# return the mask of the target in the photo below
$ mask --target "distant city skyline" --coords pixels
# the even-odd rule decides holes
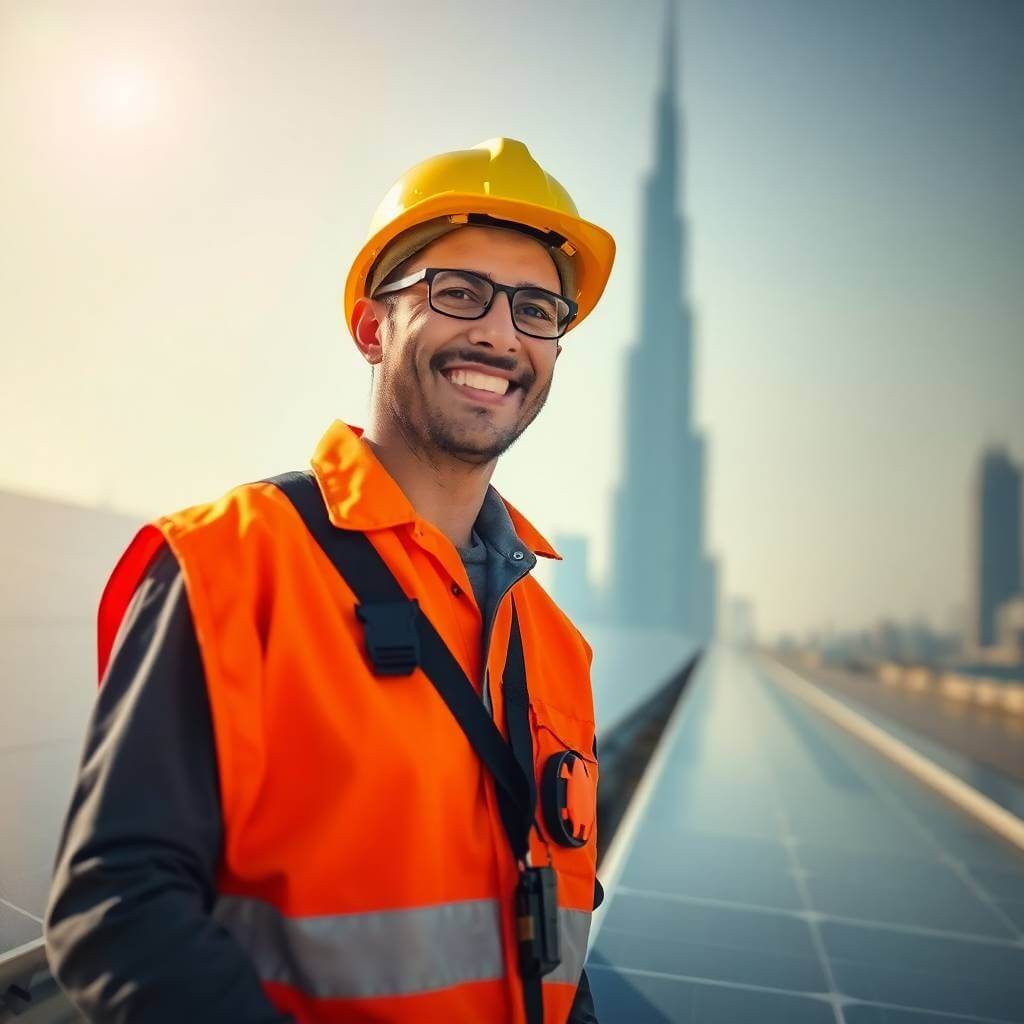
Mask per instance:
[[[1024,519],[1022,515],[1022,473],[1019,465],[1015,465],[1004,448],[992,447],[983,453],[978,466],[973,497],[974,509],[972,620],[970,640],[978,650],[995,646],[999,641],[998,619],[1002,607],[1012,598],[1024,596],[1024,563],[1022,559],[1022,540],[1024,536]]]
[[[57,1],[0,5],[0,221],[0,366],[10,394],[0,411],[0,489],[128,510],[141,519],[216,496],[234,484],[304,465],[331,418],[364,423],[370,382],[340,317],[341,280],[379,198],[401,170],[425,156],[501,134],[520,137],[618,243],[617,264],[598,312],[568,338],[545,412],[501,462],[493,482],[543,530],[585,538],[594,581],[605,587],[613,574],[614,495],[624,482],[627,362],[644,316],[642,184],[653,163],[664,2],[599,6],[524,0],[513,20],[498,3],[452,1],[423,18],[412,4],[302,3],[286,10],[227,0],[201,8],[157,0],[142,7]],[[858,629],[884,619],[946,623],[952,606],[971,604],[971,485],[978,453],[994,438],[1024,462],[1021,254],[1024,250],[1024,4],[1002,0],[869,0],[856,4],[718,0],[683,4],[677,87],[687,104],[679,135],[692,280],[685,282],[697,345],[692,423],[708,445],[706,548],[719,561],[721,594],[750,600],[761,638],[823,627]],[[587,41],[568,57],[537,39],[578,40],[585,19]]]

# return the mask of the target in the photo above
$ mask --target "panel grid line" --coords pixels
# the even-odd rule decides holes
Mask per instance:
[[[29,918],[40,925],[44,923],[43,918],[40,917],[4,898],[0,896],[0,903],[6,906],[10,909],[19,913]]]
[[[604,972],[673,981],[683,981],[694,984],[726,989],[733,989],[805,999],[827,1004],[833,1001],[829,994],[803,992],[748,983],[725,981],[698,976],[683,975],[640,968],[618,967],[608,967],[598,964],[588,964],[587,971]],[[846,1007],[861,1006],[924,1015],[933,1018],[939,1017],[955,1021],[969,1021],[973,1024],[1014,1024],[1005,1018],[998,1018],[916,1007],[888,1002],[850,997],[839,997]]]
[[[835,914],[814,909],[810,910],[778,907],[667,892],[663,890],[620,885],[618,890],[621,894],[653,898],[673,902],[770,915],[780,915],[802,920],[816,919],[826,922],[923,937],[959,940],[1007,949],[1020,949],[1021,945],[1017,940],[986,936],[975,933],[945,930],[906,924],[901,924]]]
[[[793,831],[792,822],[785,804],[778,776],[778,768],[773,762],[769,751],[761,745],[767,770],[766,777],[776,808],[776,815],[781,826],[780,841],[785,850],[792,878],[805,911],[812,912],[816,910],[806,879],[806,872],[799,858],[797,837]],[[804,920],[829,989],[828,998],[835,1016],[836,1024],[847,1024],[843,1008],[846,998],[839,990],[821,931],[820,919],[808,917]],[[774,707],[769,713],[776,713]]]
[[[1016,945],[1024,948],[1024,934],[1014,921],[1009,917],[972,875],[962,860],[950,855],[941,842],[900,797],[887,788],[878,784],[877,780],[868,778],[853,765],[841,749],[837,749],[837,753],[847,764],[888,805],[935,850],[938,861],[951,869],[972,893],[978,901],[988,907],[992,912],[1016,938]],[[767,671],[765,677],[769,683],[788,695],[790,699],[796,699],[795,693],[787,684]],[[796,673],[785,670],[798,679]],[[817,710],[817,705],[809,705]],[[801,679],[808,686],[812,685]]]

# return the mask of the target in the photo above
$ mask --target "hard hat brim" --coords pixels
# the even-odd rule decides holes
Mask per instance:
[[[354,337],[353,313],[356,302],[363,296],[368,275],[373,264],[385,247],[406,229],[438,216],[480,213],[545,231],[554,231],[563,236],[574,247],[577,273],[575,298],[580,310],[567,331],[575,329],[595,307],[605,288],[614,262],[615,242],[609,232],[592,222],[542,206],[496,196],[452,192],[429,197],[405,210],[367,240],[353,262],[346,280],[344,300],[346,324]]]

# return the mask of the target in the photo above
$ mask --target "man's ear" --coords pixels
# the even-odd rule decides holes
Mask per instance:
[[[366,361],[372,365],[380,363],[382,359],[382,348],[380,336],[380,325],[373,300],[364,297],[357,300],[353,310],[352,318],[354,341],[360,353]]]

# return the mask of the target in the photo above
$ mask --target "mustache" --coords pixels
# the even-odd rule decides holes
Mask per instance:
[[[508,373],[514,373],[518,367],[517,360],[496,356],[488,356],[476,350],[459,350],[435,354],[429,361],[430,368],[436,372],[440,372],[451,364],[475,364]],[[512,379],[514,383],[526,391],[532,386],[537,376],[527,368],[522,374]]]

